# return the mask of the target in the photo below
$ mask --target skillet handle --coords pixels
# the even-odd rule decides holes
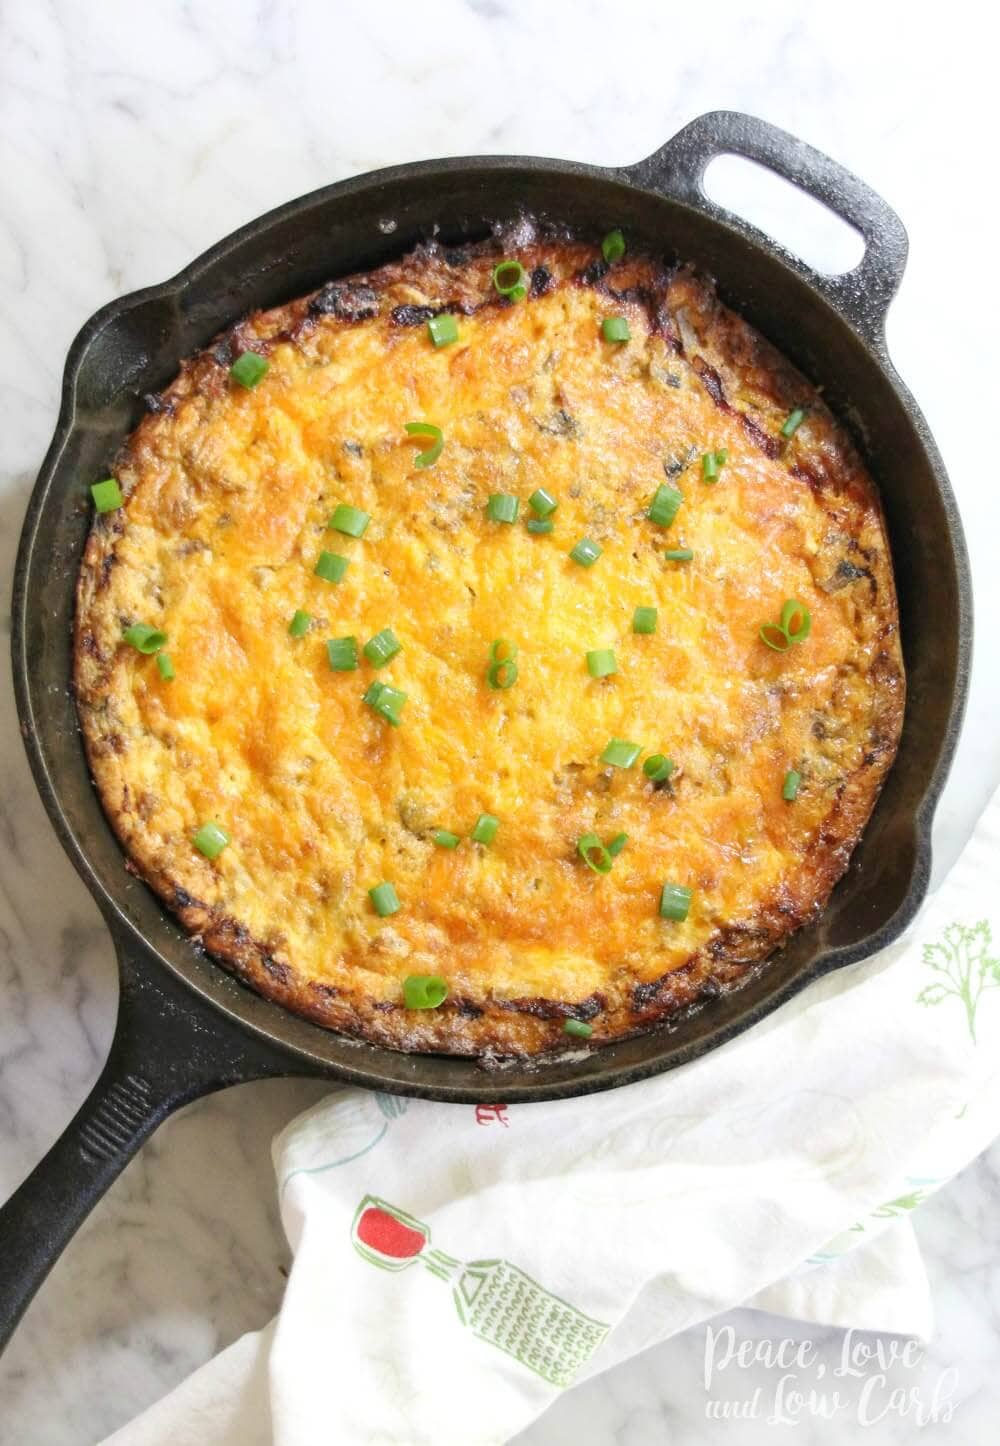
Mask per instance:
[[[0,1352],[4,1349],[25,1309],[73,1234],[148,1136],[167,1115],[189,1101],[229,1085],[266,1076],[308,1072],[204,1006],[162,969],[142,968],[119,941],[120,997],[116,1028],[108,1059],[93,1090],[60,1138],[0,1210]]]
[[[894,210],[863,181],[820,151],[766,121],[740,112],[716,111],[697,117],[651,156],[624,170],[629,179],[642,187],[663,192],[724,222],[776,253],[825,296],[865,339],[884,348],[884,324],[888,307],[899,286],[905,266],[908,244],[905,228]],[[835,277],[815,271],[742,218],[713,202],[704,191],[703,180],[709,161],[723,154],[733,154],[758,163],[808,193],[852,226],[863,238],[866,250],[858,267]]]

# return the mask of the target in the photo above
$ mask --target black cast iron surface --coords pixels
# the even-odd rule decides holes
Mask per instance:
[[[104,307],[84,328],[68,355],[59,425],[30,501],[17,564],[13,624],[15,688],[26,747],[39,790],[61,841],[99,904],[116,944],[123,987],[118,1025],[108,1065],[93,1092],[56,1146],[0,1213],[0,1346],[77,1225],[157,1123],[181,1103],[228,1084],[274,1074],[309,1073],[445,1101],[553,1099],[625,1084],[689,1061],[728,1040],[825,972],[860,960],[899,935],[927,890],[932,812],[953,754],[965,700],[971,643],[970,581],[961,527],[943,465],[921,414],[889,363],[884,340],[884,316],[904,270],[907,239],[897,216],[868,187],[819,152],[760,120],[720,111],[694,121],[652,156],[630,168],[606,169],[544,159],[498,158],[451,159],[389,169],[343,182],[282,207],[226,239],[172,280]],[[374,266],[434,234],[449,242],[478,237],[523,209],[595,234],[623,225],[637,244],[692,260],[718,279],[720,292],[809,376],[854,434],[881,489],[893,551],[909,692],[900,751],[868,828],[826,911],[740,989],[674,1024],[636,1039],[542,1063],[518,1061],[487,1072],[477,1061],[393,1052],[331,1034],[250,993],[198,951],[148,890],[130,876],[88,776],[70,688],[73,589],[90,517],[88,490],[142,414],[144,394],[164,387],[187,356],[238,315],[301,295],[331,277]],[[700,183],[709,159],[726,152],[757,160],[826,203],[862,234],[866,251],[857,269],[838,278],[819,275],[752,227],[709,201]]]

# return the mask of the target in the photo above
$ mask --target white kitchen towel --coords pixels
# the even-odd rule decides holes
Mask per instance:
[[[275,1332],[245,1338],[145,1416],[109,1439],[116,1446],[187,1442],[246,1446],[245,1414],[227,1392],[266,1398],[274,1445],[502,1446],[566,1388],[697,1322],[743,1302],[815,1320],[928,1332],[929,1309],[911,1233],[899,1222],[1000,1134],[1000,794],[995,796],[953,872],[905,938],[874,958],[822,979],[742,1037],[681,1069],[615,1092],[541,1105],[462,1107],[343,1090],[309,1111],[281,1133],[273,1146],[282,1214],[295,1259]]]

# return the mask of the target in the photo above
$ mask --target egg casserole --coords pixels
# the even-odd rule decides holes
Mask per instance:
[[[813,387],[690,268],[633,251],[618,231],[596,244],[537,230],[452,250],[432,243],[393,263],[237,323],[158,395],[93,494],[97,509],[79,577],[74,660],[78,708],[94,781],[132,869],[155,890],[211,955],[261,994],[327,1027],[399,1049],[502,1056],[601,1043],[649,1028],[735,986],[824,905],[864,827],[897,748],[905,689],[890,555],[876,489],[852,443]]]

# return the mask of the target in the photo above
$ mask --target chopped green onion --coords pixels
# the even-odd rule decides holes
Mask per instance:
[[[601,244],[602,254],[606,262],[612,264],[624,257],[626,246],[623,234],[620,229],[614,229],[604,237]]]
[[[529,519],[526,524],[528,532],[535,535],[552,533],[554,526],[553,521],[549,518],[543,519]]]
[[[613,649],[599,649],[586,652],[587,667],[591,677],[598,679],[617,673],[617,667],[615,655]]]
[[[724,449],[703,453],[702,460],[702,475],[704,480],[708,482],[715,482],[718,478],[720,470],[727,460],[727,453]]]
[[[601,324],[602,335],[605,341],[612,343],[624,343],[629,341],[631,335],[628,320],[623,316],[605,317]]]
[[[519,510],[519,499],[510,493],[490,494],[486,510],[491,521],[510,524],[516,521]]]
[[[108,512],[122,507],[124,501],[119,482],[113,478],[108,478],[91,485],[91,493],[96,510],[100,513]]]
[[[652,634],[656,632],[658,619],[658,609],[650,606],[641,606],[636,608],[633,617],[632,631],[637,634]]]
[[[294,614],[288,628],[288,634],[294,638],[301,638],[308,630],[312,621],[311,614],[299,608]]]
[[[402,651],[402,645],[388,626],[375,635],[364,645],[363,652],[370,663],[377,668],[383,666]]]
[[[524,284],[525,271],[521,263],[515,260],[502,260],[493,270],[493,283],[497,292],[501,295],[516,300],[521,300],[526,294],[526,288]]]
[[[353,635],[326,641],[329,665],[332,671],[352,671],[358,669],[358,656],[357,641]]]
[[[425,422],[412,422],[405,424],[405,430],[411,435],[431,444],[426,450],[417,454],[414,460],[414,465],[419,468],[425,468],[433,464],[440,457],[443,447],[443,431],[435,425]]]
[[[230,836],[223,828],[214,822],[208,821],[197,830],[193,837],[193,846],[209,860],[214,860],[230,842]]]
[[[487,680],[491,688],[503,690],[510,688],[518,678],[518,670],[516,659],[518,650],[516,645],[504,639],[497,639],[490,646],[490,662],[487,669]]]
[[[534,491],[529,498],[529,505],[540,518],[548,518],[558,507],[558,500],[545,489],[539,488]]]
[[[663,754],[652,754],[643,763],[644,774],[654,783],[662,782],[669,778],[673,771],[675,766],[672,760]]]
[[[801,774],[795,770],[789,770],[785,775],[782,790],[782,796],[784,801],[789,802],[796,800],[801,782]]]
[[[403,982],[404,1005],[408,1009],[436,1009],[447,999],[448,989],[446,981],[438,976],[410,975]]]
[[[811,633],[811,614],[804,604],[794,599],[788,599],[783,606],[779,625],[786,635],[790,643],[798,643],[804,641]]]
[[[363,537],[371,519],[369,514],[357,508],[347,504],[338,504],[329,520],[328,527],[355,538]]]
[[[489,813],[483,813],[479,817],[470,835],[471,839],[475,842],[488,845],[493,842],[499,827],[499,819]]]
[[[601,762],[623,769],[631,768],[634,764],[642,751],[641,746],[630,741],[614,738],[609,741],[601,755]]]
[[[393,726],[399,726],[401,722],[401,713],[407,698],[407,693],[383,682],[373,681],[361,699]]]
[[[796,408],[787,417],[780,430],[783,437],[787,438],[791,438],[798,429],[805,417],[805,410],[801,408]]]
[[[158,670],[162,679],[166,681],[172,681],[175,677],[175,670],[171,657],[165,652],[161,651],[156,654],[156,659]]]
[[[694,556],[693,550],[685,548],[665,550],[664,555],[665,560],[677,562],[689,562],[693,560]]]
[[[592,1027],[589,1023],[573,1018],[565,1018],[563,1028],[564,1033],[568,1035],[583,1038],[589,1038],[593,1032]]]
[[[625,832],[617,834],[614,838],[610,840],[606,847],[609,854],[614,858],[620,853],[625,846],[628,840],[628,836]]]
[[[668,526],[672,523],[683,500],[683,495],[678,491],[667,484],[661,484],[657,488],[647,511],[647,518],[654,523],[661,526]]]
[[[167,634],[143,623],[137,623],[124,630],[122,639],[143,654],[150,655],[158,652],[167,642]]]
[[[584,536],[569,552],[569,557],[581,566],[589,568],[598,560],[602,553],[601,547],[590,538]]]
[[[773,650],[781,652],[787,651],[790,645],[790,640],[779,624],[772,622],[766,622],[759,628],[759,637],[767,646]]]
[[[659,909],[661,917],[680,922],[685,920],[688,916],[692,894],[692,889],[672,883],[665,883],[662,888]]]
[[[457,341],[459,336],[456,318],[449,314],[443,314],[438,316],[430,318],[427,323],[429,336],[435,348],[441,348],[449,345]]]
[[[230,376],[242,386],[249,389],[255,387],[262,379],[269,369],[269,363],[265,358],[254,352],[248,351],[241,354],[230,368]]]
[[[380,917],[387,917],[397,912],[401,907],[399,898],[392,883],[388,882],[383,882],[368,890],[368,894],[375,912]]]
[[[599,874],[603,875],[610,872],[613,862],[613,858],[596,833],[589,832],[580,837],[577,844],[577,852],[590,869]]]
[[[807,607],[796,599],[789,599],[783,604],[780,622],[766,622],[759,628],[759,636],[766,645],[776,651],[784,652],[792,645],[805,641],[811,633],[811,615]]]
[[[434,832],[433,839],[434,843],[440,847],[448,849],[455,849],[460,842],[460,836],[448,830],[443,829],[439,829]]]
[[[331,583],[339,583],[343,578],[349,566],[349,559],[341,555],[322,550],[314,568],[314,574],[322,579]]]

